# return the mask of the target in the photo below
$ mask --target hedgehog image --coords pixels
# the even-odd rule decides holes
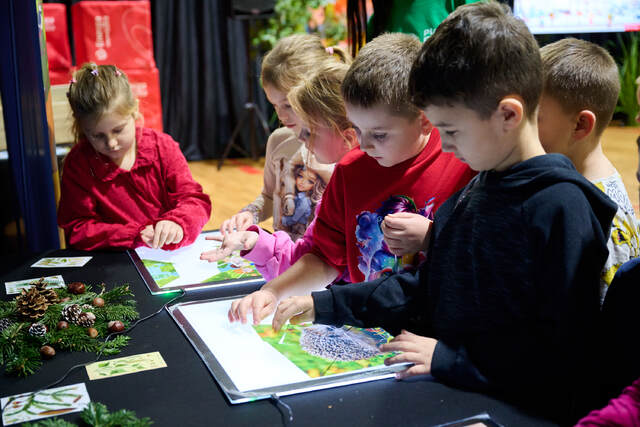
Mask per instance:
[[[370,358],[380,353],[372,339],[368,340],[363,336],[342,328],[337,328],[333,326],[323,325],[314,325],[303,329],[301,335],[299,343],[302,349],[311,355],[334,361],[352,361]]]

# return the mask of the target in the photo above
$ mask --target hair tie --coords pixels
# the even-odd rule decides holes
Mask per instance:
[[[93,69],[91,72],[92,75],[97,76],[98,76],[98,71],[97,69]]]
[[[120,77],[122,74],[122,72],[118,69],[116,68],[115,72],[116,76]]]
[[[335,54],[334,53],[334,48],[332,47],[327,47],[326,46],[325,51],[331,55]]]
[[[77,81],[75,78],[75,77],[72,77],[69,82],[70,84],[70,85],[78,82]]]

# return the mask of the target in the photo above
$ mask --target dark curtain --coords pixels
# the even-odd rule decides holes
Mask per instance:
[[[155,57],[160,73],[164,129],[178,141],[187,159],[220,158],[233,129],[243,112],[244,104],[249,98],[249,86],[251,86],[251,96],[265,113],[269,106],[258,84],[260,53],[251,48],[247,58],[247,26],[253,23],[233,18],[230,1],[210,0],[151,0]],[[235,142],[249,151],[249,126],[257,127],[257,122],[247,120],[241,124],[240,138]],[[259,155],[263,150],[267,137],[256,131],[256,143]],[[230,157],[240,153],[232,149]]]

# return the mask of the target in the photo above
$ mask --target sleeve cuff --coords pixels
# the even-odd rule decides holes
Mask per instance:
[[[248,260],[261,265],[265,264],[269,258],[273,255],[271,249],[273,245],[274,236],[271,234],[265,231],[256,225],[252,225],[247,228],[247,231],[252,231],[258,233],[258,238],[254,247],[250,250],[243,250],[240,252],[240,256]]]
[[[314,323],[336,325],[333,321],[335,313],[334,310],[333,295],[331,290],[324,290],[326,291],[312,292],[311,296],[313,297],[315,317]],[[335,326],[341,326],[340,324]]]

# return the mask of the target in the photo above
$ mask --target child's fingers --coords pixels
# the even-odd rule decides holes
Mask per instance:
[[[396,373],[396,379],[400,380],[415,376],[422,375],[426,375],[430,373],[430,369],[427,368],[425,364],[417,364],[402,371]]]
[[[205,237],[205,240],[210,240],[223,242],[225,237],[222,235],[214,234],[216,235],[209,235]]]
[[[214,250],[202,252],[200,256],[200,260],[205,260],[209,262],[215,262],[226,257],[222,251],[218,249],[214,249]]]

